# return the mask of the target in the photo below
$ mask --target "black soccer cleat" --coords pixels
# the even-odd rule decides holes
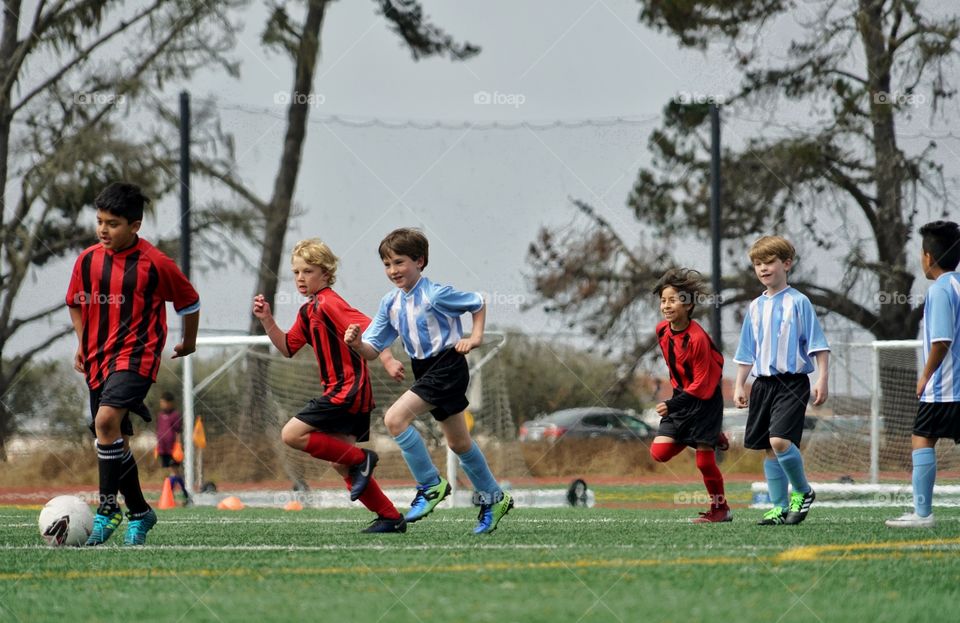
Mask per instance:
[[[362,462],[356,465],[350,466],[349,475],[351,482],[350,497],[351,501],[356,501],[363,493],[368,485],[379,459],[378,454],[371,450],[363,449],[365,456]]]
[[[816,496],[812,488],[808,493],[792,492],[790,500],[789,510],[784,520],[784,524],[789,525],[795,525],[801,523],[806,517],[809,511],[811,505],[814,501]]]
[[[403,516],[396,519],[390,519],[378,516],[367,528],[362,531],[362,533],[405,533],[407,528],[407,523]]]

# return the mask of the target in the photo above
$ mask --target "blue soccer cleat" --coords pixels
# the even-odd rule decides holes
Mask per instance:
[[[144,515],[136,519],[131,518],[128,513],[129,522],[124,539],[124,544],[130,546],[137,546],[144,545],[147,533],[157,524],[157,516],[153,509],[149,509]]]
[[[478,522],[474,530],[474,534],[480,534],[491,533],[496,530],[499,522],[514,506],[514,501],[508,492],[504,491],[500,500],[492,504],[481,504],[478,516]]]
[[[441,476],[439,483],[435,485],[427,487],[417,486],[417,492],[408,512],[405,517],[406,522],[411,523],[418,521],[432,512],[437,505],[451,493],[451,488],[448,481]]]
[[[99,512],[95,514],[93,524],[92,530],[84,546],[95,546],[103,544],[110,538],[122,521],[124,515],[118,510],[105,515]]]

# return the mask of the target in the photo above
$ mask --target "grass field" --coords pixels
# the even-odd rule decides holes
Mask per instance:
[[[475,518],[471,508],[440,510],[402,535],[361,535],[368,514],[352,510],[308,510],[294,513],[249,509],[233,513],[204,508],[164,511],[145,548],[122,548],[118,537],[98,549],[50,549],[41,545],[36,526],[37,508],[0,507],[0,620],[27,621],[388,621],[392,623],[436,621],[890,621],[952,620],[960,589],[960,509],[935,509],[939,524],[934,530],[892,531],[881,523],[900,509],[831,509],[814,507],[806,523],[794,527],[755,527],[759,511],[740,508],[729,525],[691,525],[688,520],[700,507],[657,509],[514,509],[495,534],[477,537],[470,534]],[[677,496],[680,488],[597,488],[600,503],[655,502]],[[746,484],[731,490],[733,499],[746,497]]]

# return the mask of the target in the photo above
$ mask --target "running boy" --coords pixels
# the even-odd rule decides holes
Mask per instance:
[[[149,202],[137,185],[113,182],[95,198],[99,243],[84,250],[76,261],[65,299],[79,342],[73,367],[85,375],[90,392],[91,428],[95,435],[99,469],[99,505],[86,546],[97,546],[107,541],[123,520],[117,492],[124,494],[129,522],[124,538],[125,545],[142,545],[158,518],[143,497],[136,463],[127,441],[134,431],[128,411],[150,422],[151,416],[143,402],[157,375],[166,338],[165,302],[170,301],[182,319],[183,338],[174,348],[174,359],[195,352],[200,303],[196,290],[171,259],[138,236],[145,204]]]
[[[286,332],[279,328],[263,295],[254,297],[253,313],[260,321],[271,341],[285,357],[293,357],[306,343],[313,347],[318,364],[323,393],[319,398],[313,399],[285,425],[281,432],[283,442],[318,459],[331,462],[335,470],[344,478],[352,500],[358,500],[378,516],[363,533],[404,533],[407,523],[382,491],[371,474],[379,459],[374,451],[356,447],[356,442],[369,440],[370,413],[374,407],[370,377],[366,363],[343,343],[342,337],[350,322],[367,327],[370,319],[350,306],[330,287],[335,283],[338,259],[326,244],[316,238],[298,242],[293,248],[291,262],[296,288],[307,300],[301,307],[293,326]],[[403,366],[386,350],[380,359],[389,374],[398,381],[403,380]]]
[[[720,443],[723,409],[721,385],[723,357],[703,328],[691,318],[698,297],[703,295],[702,281],[697,271],[681,268],[668,270],[655,286],[654,293],[660,297],[660,309],[665,319],[656,326],[656,334],[667,365],[673,390],[673,397],[656,405],[656,411],[661,417],[658,433],[650,448],[651,457],[658,462],[668,461],[689,446],[696,448],[696,464],[701,473],[711,502],[709,510],[701,513],[694,523],[732,522],[732,514],[725,498],[723,478],[715,459],[715,449]]]
[[[924,305],[923,325],[924,367],[916,387],[919,403],[912,436],[912,478],[914,511],[906,513],[898,518],[886,521],[887,526],[897,528],[927,528],[935,525],[932,509],[932,499],[936,473],[935,445],[939,438],[949,438],[960,444],[960,390],[957,385],[957,376],[960,372],[960,275],[956,271],[960,258],[960,228],[956,222],[936,221],[925,225],[918,230],[922,238],[921,266],[925,277],[934,281],[928,291]]]
[[[171,392],[167,391],[162,394],[160,401],[160,410],[157,416],[157,457],[163,467],[168,469],[171,489],[179,487],[182,493],[184,507],[192,502],[186,487],[181,468],[181,462],[174,455],[176,443],[182,436],[182,420],[181,415],[175,407],[174,396]]]
[[[463,412],[468,405],[465,395],[470,380],[465,354],[482,344],[486,307],[480,294],[457,291],[449,286],[435,284],[421,274],[428,262],[428,241],[420,231],[404,228],[392,231],[380,244],[379,251],[387,277],[398,287],[384,296],[374,319],[361,336],[359,325],[350,325],[345,334],[345,342],[367,359],[375,358],[399,336],[410,358],[416,381],[385,413],[385,425],[400,447],[404,458],[418,484],[416,494],[406,518],[408,522],[418,521],[430,513],[451,491],[448,481],[442,477],[433,463],[421,436],[411,424],[415,418],[429,411],[440,424],[448,445],[459,457],[464,470],[475,489],[473,503],[481,508],[474,534],[491,533],[513,506],[512,496],[499,487],[480,449],[470,436]],[[463,338],[460,316],[467,311],[473,315],[473,327],[470,338]]]
[[[824,404],[828,394],[829,347],[811,303],[807,297],[787,284],[787,274],[794,264],[796,254],[792,243],[779,236],[763,236],[748,251],[755,273],[767,290],[752,301],[744,318],[739,344],[734,360],[739,364],[734,396],[735,405],[740,409],[749,406],[744,385],[751,370],[756,378],[752,386],[744,442],[745,448],[766,450],[764,471],[773,508],[759,521],[759,525],[798,524],[804,520],[816,495],[807,481],[799,448],[807,403],[812,392],[808,375],[814,370],[813,356],[820,376],[812,388],[814,406]],[[793,489],[788,498],[788,480]]]

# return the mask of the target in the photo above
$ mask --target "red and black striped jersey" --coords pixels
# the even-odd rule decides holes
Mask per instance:
[[[710,337],[696,321],[691,320],[687,328],[675,333],[670,327],[669,321],[664,320],[656,326],[656,332],[669,372],[671,382],[675,390],[684,392],[701,400],[709,400],[715,393],[722,378],[723,356],[715,346]]]
[[[331,403],[344,406],[349,413],[366,413],[374,408],[371,382],[366,362],[344,342],[343,336],[349,324],[359,324],[362,332],[370,323],[370,318],[351,306],[329,286],[320,291],[300,307],[296,320],[286,335],[286,344],[291,357],[306,344],[312,345],[318,363],[320,380],[323,387],[323,394]]]
[[[171,301],[179,315],[185,315],[199,310],[199,295],[174,262],[144,239],[138,237],[130,247],[116,252],[106,249],[99,243],[84,250],[76,260],[66,297],[68,307],[81,308],[83,329],[80,346],[84,355],[86,380],[91,390],[99,387],[111,373],[118,371],[133,371],[155,382],[167,333],[165,303]]]

